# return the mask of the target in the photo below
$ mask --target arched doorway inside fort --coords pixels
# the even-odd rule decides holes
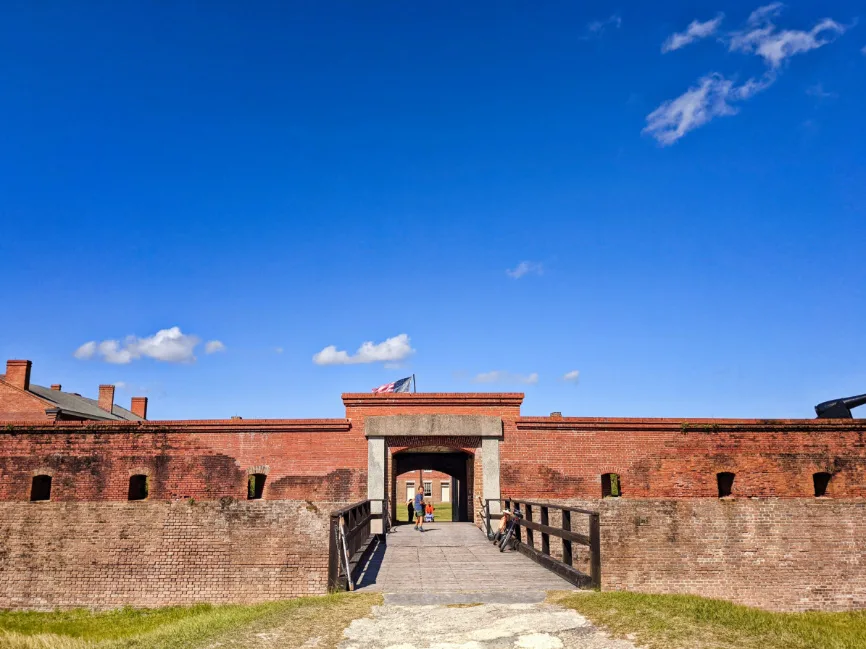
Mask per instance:
[[[451,508],[451,522],[467,522],[471,520],[470,514],[472,498],[474,470],[474,454],[463,449],[444,446],[425,445],[413,448],[403,449],[391,454],[391,471],[389,509],[392,514],[392,522],[398,522],[396,515],[399,504],[405,501],[407,495],[398,488],[398,477],[409,472],[428,471],[444,474],[450,477],[450,483],[448,487],[448,498]],[[424,490],[423,476],[420,481],[413,482],[412,490]]]

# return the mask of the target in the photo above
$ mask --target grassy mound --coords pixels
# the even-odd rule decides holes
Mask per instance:
[[[51,612],[0,612],[0,649],[164,649],[180,647],[191,648],[211,646],[218,642],[221,647],[242,648],[264,646],[299,647],[309,640],[317,639],[316,647],[335,647],[342,635],[342,631],[352,620],[368,615],[372,606],[382,599],[377,595],[338,594],[245,606],[237,605],[216,606],[206,605],[152,609],[121,609],[103,612],[93,612],[81,609]]]
[[[605,628],[614,636],[628,639],[649,649],[866,649],[866,611],[843,613],[775,613],[722,601],[682,595],[652,595],[622,592],[605,592],[570,595],[555,595],[550,599],[560,605],[572,608],[597,625]]]

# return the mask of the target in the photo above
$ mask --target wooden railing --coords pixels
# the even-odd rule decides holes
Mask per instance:
[[[373,543],[374,538],[371,534],[371,521],[382,515],[372,513],[371,500],[365,500],[330,513],[328,586],[329,591],[354,590],[358,571]]]
[[[541,565],[546,567],[578,587],[601,588],[600,520],[598,512],[558,504],[533,502],[513,498],[485,500],[487,528],[488,535],[492,535],[490,502],[503,502],[506,509],[518,508],[522,513],[516,533],[518,550]],[[573,543],[589,547],[589,575],[574,567],[573,550]],[[588,534],[580,533],[572,530],[572,514],[588,516]],[[561,560],[550,554],[550,536],[561,539],[562,551]],[[550,526],[550,510],[559,510],[561,514],[561,527]],[[541,550],[535,547],[535,532],[541,535]],[[521,528],[525,529],[526,543],[522,539]],[[537,511],[539,520],[533,518]],[[493,517],[498,519],[502,516],[494,514]]]

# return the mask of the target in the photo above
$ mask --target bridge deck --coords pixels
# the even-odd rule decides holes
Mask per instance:
[[[420,533],[410,525],[397,526],[388,536],[386,545],[379,546],[366,566],[357,589],[390,593],[434,593],[540,591],[553,590],[573,590],[572,585],[518,552],[508,550],[502,553],[486,539],[486,535],[471,523],[447,523],[425,523],[425,532]]]

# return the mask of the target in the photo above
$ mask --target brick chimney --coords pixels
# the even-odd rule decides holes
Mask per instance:
[[[32,364],[30,360],[7,360],[5,381],[20,389],[29,390],[30,384],[30,376]]]
[[[115,386],[113,385],[99,385],[98,407],[111,413],[113,410]]]
[[[132,397],[130,411],[142,419],[147,419],[147,413],[148,397]]]
[[[53,384],[50,386],[51,390],[57,391],[61,391],[62,387],[61,384]]]

